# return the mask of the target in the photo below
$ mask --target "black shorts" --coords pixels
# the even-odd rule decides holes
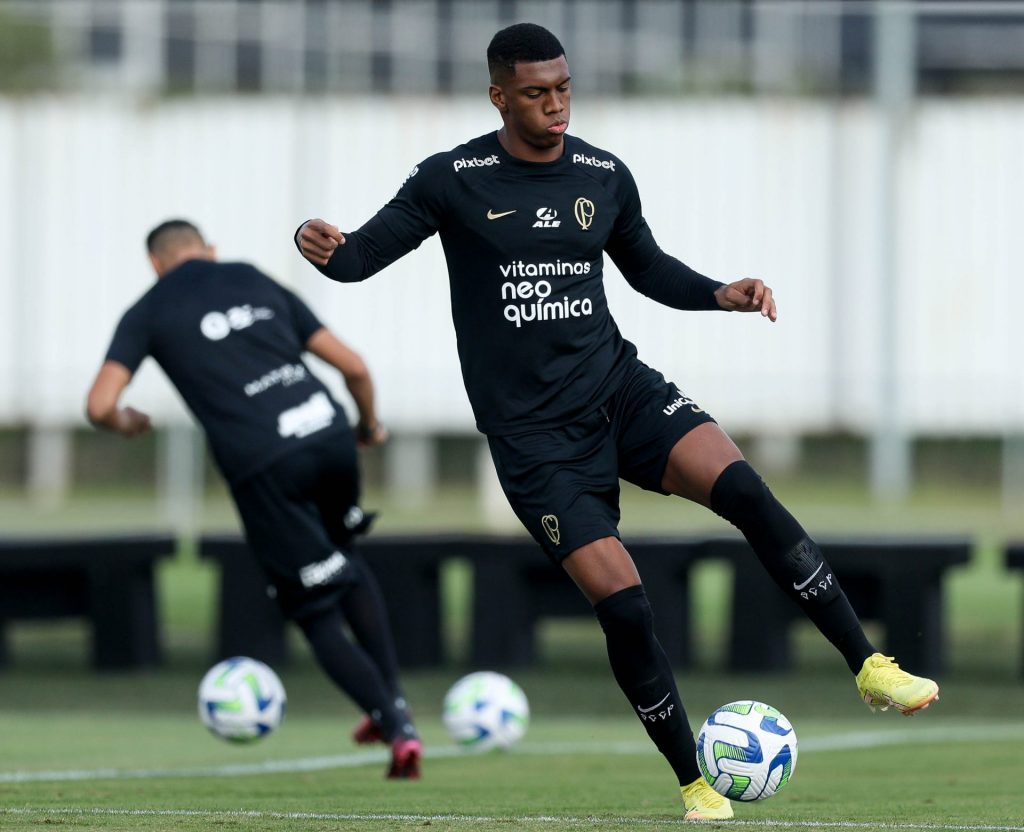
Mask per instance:
[[[351,549],[353,530],[364,517],[358,506],[359,479],[354,442],[335,436],[329,441],[309,443],[279,458],[265,469],[231,488],[250,548],[267,575],[284,615],[298,620],[335,603],[345,590],[359,580],[364,565]]]
[[[560,561],[574,550],[601,537],[618,536],[620,477],[649,491],[665,494],[661,484],[670,452],[681,437],[700,424],[715,420],[658,372],[634,358],[632,367],[621,387],[604,405],[585,417],[564,426],[503,436],[487,437],[502,488],[519,520],[553,560]]]

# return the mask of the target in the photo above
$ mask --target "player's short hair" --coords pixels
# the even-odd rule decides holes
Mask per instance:
[[[184,219],[171,219],[160,224],[150,231],[146,238],[146,245],[148,252],[159,256],[185,245],[193,245],[197,242],[205,247],[206,241],[196,225]]]
[[[487,49],[488,67],[492,83],[497,83],[515,75],[516,63],[533,63],[557,59],[566,53],[557,37],[544,27],[531,23],[517,23],[499,31],[494,35]]]

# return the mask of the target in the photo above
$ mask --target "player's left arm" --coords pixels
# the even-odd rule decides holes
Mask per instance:
[[[130,438],[149,431],[151,427],[150,416],[132,407],[120,407],[121,395],[130,382],[133,374],[127,367],[117,361],[107,360],[101,366],[87,396],[86,414],[90,422],[97,427],[113,431]]]
[[[359,420],[356,431],[359,444],[368,447],[379,445],[387,441],[389,435],[387,429],[377,417],[375,406],[375,391],[372,377],[365,362],[359,354],[339,339],[326,327],[320,327],[307,340],[305,346],[307,350],[339,370],[358,410]]]
[[[761,279],[746,278],[721,286],[714,292],[720,308],[728,311],[751,312],[759,312],[773,322],[777,320],[778,315],[776,305],[771,288],[766,285]]]
[[[750,312],[757,311],[772,321],[777,320],[777,311],[771,290],[759,279],[746,278],[727,284],[705,276],[663,251],[657,243],[643,216],[637,187],[628,169],[622,164],[618,172],[617,189],[620,212],[605,249],[629,283],[642,294],[670,307],[685,310],[718,310]]]

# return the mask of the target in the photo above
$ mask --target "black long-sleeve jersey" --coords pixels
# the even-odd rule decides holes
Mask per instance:
[[[353,438],[344,412],[321,381],[307,368],[302,357],[307,340],[323,326],[303,300],[249,264],[189,260],[162,277],[121,317],[105,359],[118,362],[134,373],[148,355],[157,361],[204,429],[215,460],[229,483],[237,483],[266,467],[283,454],[319,439],[353,443]]]
[[[564,136],[564,154],[548,163],[525,162],[507,153],[493,132],[450,150],[430,157],[414,168],[393,199],[339,246],[321,273],[341,282],[363,281],[439,232],[448,265],[452,311],[464,381],[479,429],[486,434],[501,435],[564,424],[599,407],[620,385],[636,348],[622,337],[608,309],[603,283],[603,251],[607,253],[636,290],[675,309],[719,309],[713,293],[722,284],[701,275],[660,250],[644,219],[635,180],[620,159],[573,136]]]

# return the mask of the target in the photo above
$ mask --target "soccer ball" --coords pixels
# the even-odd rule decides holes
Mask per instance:
[[[791,778],[797,761],[797,739],[791,723],[776,709],[759,701],[745,700],[723,705],[712,713],[703,724],[697,739],[697,763],[705,780],[718,792],[731,800],[750,801],[768,798],[782,790]]]
[[[285,712],[286,696],[282,683],[272,669],[262,662],[246,657],[233,657],[220,662],[209,670],[200,683],[198,693],[198,711],[203,724],[212,732],[223,739],[235,742],[249,742],[267,735],[281,723]]]
[[[443,721],[452,739],[460,745],[473,750],[507,749],[520,740],[525,733],[529,720],[529,707],[525,694],[519,686],[506,676],[495,672],[484,671],[470,674],[457,681],[446,694],[443,707]]]

